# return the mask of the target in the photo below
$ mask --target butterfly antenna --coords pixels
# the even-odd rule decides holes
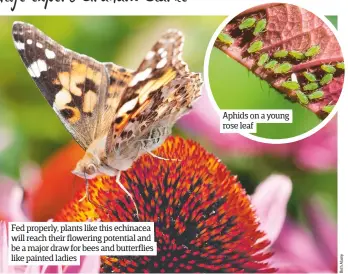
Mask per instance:
[[[139,214],[137,206],[134,199],[133,198],[132,194],[124,187],[120,180],[121,176],[121,171],[118,171],[118,173],[116,177],[116,182],[121,188],[131,199],[134,205],[136,210],[136,214],[139,219]]]

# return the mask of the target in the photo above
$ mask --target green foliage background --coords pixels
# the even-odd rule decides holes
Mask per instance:
[[[160,34],[168,28],[178,28],[184,32],[186,39],[184,51],[184,58],[188,63],[192,71],[202,72],[205,53],[211,37],[225,17],[126,17],[0,17],[0,128],[6,128],[10,133],[11,146],[0,152],[0,173],[10,176],[18,180],[20,167],[29,162],[35,162],[41,164],[60,147],[72,140],[71,136],[65,129],[38,90],[23,64],[13,44],[11,33],[12,23],[17,20],[28,22],[39,28],[55,40],[66,47],[81,53],[91,56],[100,61],[111,61],[129,68],[135,69]],[[204,136],[176,128],[174,133],[197,140],[208,150],[220,157],[229,168],[233,174],[238,174],[240,180],[249,193],[253,192],[258,183],[273,173],[282,173],[290,176],[294,184],[293,194],[289,206],[289,212],[299,220],[303,219],[302,204],[313,194],[325,197],[331,210],[335,215],[337,202],[337,170],[325,171],[310,171],[299,168],[292,159],[281,158],[269,155],[250,156],[218,151],[213,144],[208,142]],[[238,100],[246,100],[252,102],[263,99],[267,101],[279,95],[273,91],[268,92],[267,87],[264,91],[260,90],[261,96],[256,99],[239,91]],[[251,81],[252,76],[241,66],[234,69],[246,82],[238,84],[242,87]],[[219,69],[216,73],[218,77],[227,71]],[[261,82],[256,78],[258,88]],[[234,62],[228,59],[229,64]],[[316,121],[312,116],[311,121]],[[195,106],[200,107],[198,102]],[[224,87],[223,83],[220,88]]]
[[[210,39],[216,28],[224,18],[222,17],[133,17],[0,17],[0,124],[11,129],[15,144],[11,150],[3,152],[0,158],[0,171],[14,175],[18,175],[18,164],[28,160],[32,160],[41,163],[59,147],[71,140],[71,137],[54,113],[41,94],[25,68],[13,44],[11,30],[14,21],[22,21],[30,23],[64,46],[75,51],[92,57],[103,62],[110,61],[126,67],[136,69],[148,51],[157,40],[161,34],[169,28],[177,28],[184,32],[186,39],[184,51],[184,58],[189,64],[192,71],[202,72],[205,52]]]

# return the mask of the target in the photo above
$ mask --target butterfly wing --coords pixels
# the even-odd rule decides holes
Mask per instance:
[[[120,82],[117,77],[123,80],[123,74],[127,74],[126,79],[130,73],[124,69],[111,64],[103,64],[87,56],[76,53],[63,47],[30,24],[19,22],[15,22],[13,26],[13,35],[14,43],[29,73],[45,98],[52,107],[64,125],[78,143],[85,149],[86,149],[101,131],[109,129],[111,123],[116,109],[114,98],[118,98],[121,93],[120,88],[115,88],[114,85]]]
[[[187,64],[183,62],[181,58],[183,46],[183,38],[182,33],[174,30],[168,30],[159,40],[148,53],[129,83],[129,87],[125,90],[118,107],[107,138],[106,151],[109,155],[117,151],[122,143],[130,143],[140,139],[147,138],[146,134],[152,129],[156,127],[161,127],[160,120],[165,117],[174,123],[180,116],[200,94],[201,79],[198,75],[189,72]]]
[[[100,110],[100,117],[98,122],[97,131],[98,135],[102,136],[108,133],[111,124],[114,118],[116,110],[120,103],[121,97],[129,83],[132,79],[134,71],[119,66],[112,63],[104,63],[106,69],[108,74],[109,81],[109,85],[106,93],[103,99],[104,104],[104,108]]]

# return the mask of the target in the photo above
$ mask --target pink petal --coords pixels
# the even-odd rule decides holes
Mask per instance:
[[[337,226],[329,215],[327,211],[323,208],[323,202],[317,197],[310,199],[306,207],[306,215],[308,219],[314,238],[318,248],[321,252],[323,260],[326,262],[328,267],[334,271],[336,271],[337,267]]]
[[[4,221],[0,221],[0,273],[7,273],[11,270],[10,269],[7,263],[7,250],[8,246],[7,239],[7,227],[5,222]]]
[[[256,209],[256,213],[260,219],[260,229],[266,232],[267,238],[273,243],[277,238],[281,230],[285,220],[286,216],[287,203],[288,203],[292,190],[292,183],[290,179],[286,176],[282,175],[272,175],[269,177],[257,187],[255,193],[251,196],[252,203]]]
[[[99,273],[100,269],[101,260],[100,256],[83,256],[85,257],[81,257],[80,261],[81,263],[79,273]]]
[[[337,169],[337,121],[336,116],[323,128],[319,131],[308,138],[293,144],[293,155],[297,163],[301,168],[306,170],[310,169],[319,170],[324,170]]]
[[[269,262],[272,266],[277,268],[279,273],[307,273],[307,272],[300,261],[299,265],[298,262],[297,258],[292,255],[282,251],[283,250],[277,250],[269,260]]]
[[[81,256],[80,259],[80,265],[68,266],[47,266],[42,267],[41,272],[42,273],[88,273],[92,274],[95,273],[99,273],[101,261],[100,256]]]
[[[326,265],[321,256],[321,251],[317,247],[315,241],[309,232],[309,231],[287,219],[278,238],[272,247],[272,251],[274,251],[274,256],[271,258],[272,266],[276,267],[295,266],[301,269],[306,272],[330,272],[330,269]]]
[[[8,265],[8,254],[7,227],[7,223],[3,221],[0,221],[0,273],[39,273],[39,268],[36,266],[14,266]]]
[[[23,190],[20,186],[10,179],[6,177],[0,177],[0,215],[6,218],[10,221],[28,221],[27,217],[24,213],[22,209],[23,194]]]

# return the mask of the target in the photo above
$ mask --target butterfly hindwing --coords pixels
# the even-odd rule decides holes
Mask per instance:
[[[140,139],[145,138],[150,129],[155,127],[162,117],[170,114],[169,108],[175,104],[178,105],[170,109],[174,114],[176,108],[184,102],[188,107],[200,92],[200,83],[198,83],[199,89],[194,91],[195,95],[185,96],[186,88],[185,83],[189,84],[189,79],[192,74],[188,71],[187,64],[182,61],[181,57],[183,46],[183,38],[182,33],[174,30],[168,30],[159,40],[148,53],[134,75],[122,97],[113,122],[110,129],[107,139],[106,151],[109,155],[119,148],[122,143],[126,144]],[[176,115],[172,115],[174,124]]]
[[[111,123],[114,118],[117,107],[119,106],[122,95],[127,87],[133,76],[133,71],[111,63],[104,63],[105,66],[108,73],[109,79],[109,85],[107,91],[105,95],[105,107],[103,111],[101,111],[100,116],[101,116],[100,123],[98,127],[98,132],[107,133],[109,130]],[[105,123],[106,120],[109,123]]]

